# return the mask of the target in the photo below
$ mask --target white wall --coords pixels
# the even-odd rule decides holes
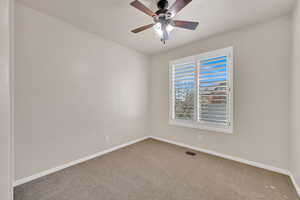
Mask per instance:
[[[295,7],[293,19],[293,60],[291,72],[291,121],[292,125],[291,134],[291,145],[290,143],[291,151],[291,164],[290,168],[299,186],[300,186],[300,122],[300,104],[299,106],[300,98],[300,87],[299,89],[300,83],[300,45],[300,4],[299,0],[297,0],[297,4]]]
[[[15,11],[15,117],[15,151],[16,179],[22,178],[97,152],[141,137],[147,134],[147,111],[148,87],[147,72],[148,58],[141,54],[112,42],[102,39],[97,36],[78,29],[66,23],[50,17],[17,3]],[[110,140],[106,141],[104,136],[109,136]]]
[[[289,110],[289,74],[291,47],[291,19],[287,16],[262,24],[247,27],[242,29],[216,36],[181,47],[166,53],[159,54],[152,57],[151,72],[151,88],[150,92],[152,131],[152,135],[198,147],[270,165],[280,168],[288,169]],[[231,135],[169,125],[168,120],[169,105],[168,104],[169,84],[168,67],[169,61],[221,48],[227,47],[233,45],[235,49],[234,94],[234,134]]]
[[[9,35],[10,31],[9,8],[9,0],[0,0],[0,200],[7,200],[11,199],[12,195],[11,184],[11,148],[10,113],[10,57],[10,53],[9,42],[10,38]]]

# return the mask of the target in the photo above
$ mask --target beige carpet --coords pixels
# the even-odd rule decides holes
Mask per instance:
[[[197,156],[190,156],[185,154],[187,149],[150,139],[128,147],[47,176],[15,188],[15,200],[287,200],[298,200],[296,193],[288,177],[286,176],[227,160],[197,152]]]

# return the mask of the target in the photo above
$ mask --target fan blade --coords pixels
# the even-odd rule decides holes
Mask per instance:
[[[131,31],[134,33],[138,33],[145,30],[150,28],[154,26],[154,24],[148,24],[150,25],[146,25],[133,30]]]
[[[169,9],[173,15],[174,16],[182,10],[185,6],[189,4],[192,0],[176,0],[176,1]]]
[[[143,12],[148,15],[152,17],[156,15],[156,14],[140,2],[137,0],[136,0],[131,3],[129,4],[132,6]]]
[[[191,30],[195,30],[199,24],[199,22],[183,21],[178,20],[174,20],[174,24],[176,28],[177,27]]]

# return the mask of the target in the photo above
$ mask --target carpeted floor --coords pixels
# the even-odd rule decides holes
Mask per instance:
[[[25,184],[15,188],[14,200],[287,200],[298,200],[295,190],[287,176],[282,175],[202,153],[197,152],[197,156],[190,156],[185,154],[187,149],[150,139],[83,163],[58,172]]]

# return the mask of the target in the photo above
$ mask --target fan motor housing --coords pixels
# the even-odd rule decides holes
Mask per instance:
[[[158,0],[157,7],[162,10],[166,10],[168,8],[169,4],[167,0],[160,0],[159,2]]]

